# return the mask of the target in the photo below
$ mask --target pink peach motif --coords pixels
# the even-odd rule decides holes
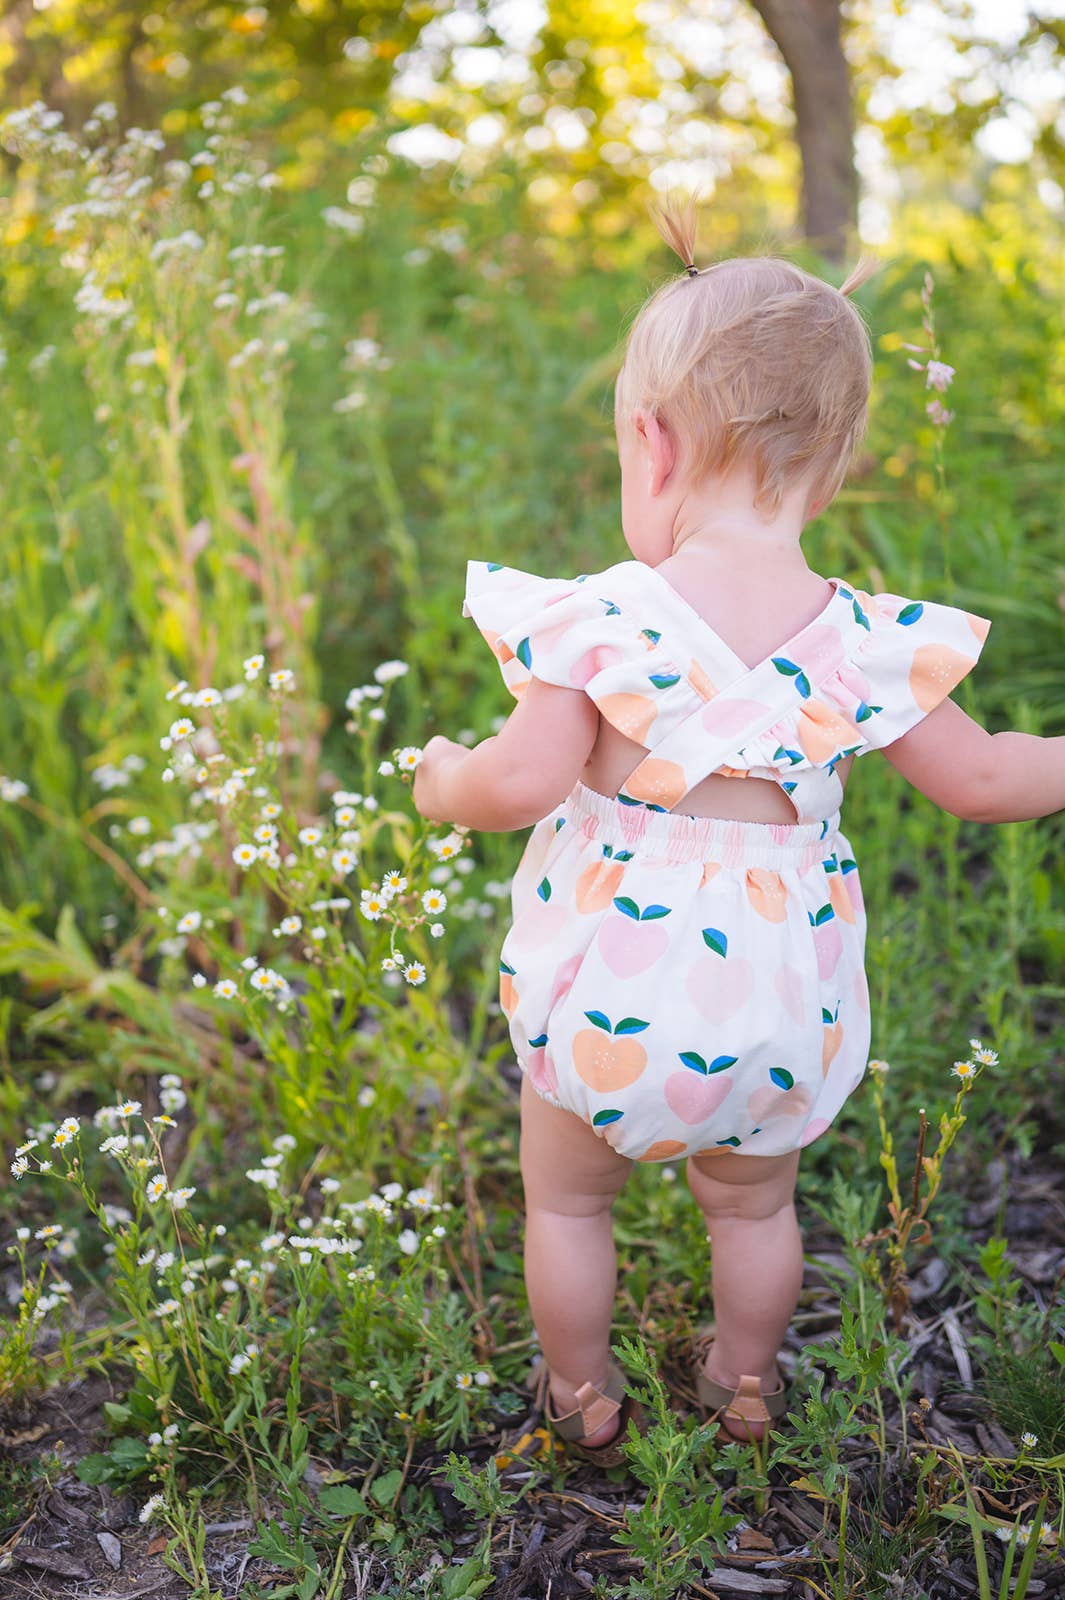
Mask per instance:
[[[568,914],[566,905],[557,898],[544,902],[533,896],[527,902],[521,918],[520,931],[520,942],[522,951],[539,949],[559,938],[566,925]]]
[[[559,1089],[558,1078],[550,1052],[550,1046],[545,1036],[542,1044],[530,1040],[530,1046],[536,1046],[530,1049],[525,1062],[525,1069],[538,1092],[557,1097]]]
[[[675,1115],[687,1125],[693,1125],[707,1119],[724,1103],[734,1086],[725,1073],[708,1076],[688,1068],[671,1074],[664,1082],[664,1095],[667,1103]]]
[[[560,964],[554,976],[548,1002],[549,1013],[570,993],[583,959],[582,953],[577,953]]]
[[[803,631],[793,646],[799,655],[806,673],[811,682],[822,680],[839,659],[841,652],[841,635],[839,629],[830,624],[815,622]]]
[[[597,937],[598,948],[609,970],[616,976],[623,979],[630,978],[655,964],[668,947],[669,935],[661,922],[640,922],[631,917],[620,915],[607,917],[601,925]]]
[[[842,954],[842,939],[839,920],[834,915],[831,919],[814,928],[813,935],[815,950],[817,955],[819,976],[823,980],[830,978],[835,971]]]
[[[755,970],[751,962],[742,957],[732,956],[723,961],[720,956],[707,952],[694,961],[686,976],[686,991],[697,1011],[710,1024],[726,1023],[746,1005],[754,989]]]
[[[859,875],[856,869],[841,873],[843,883],[851,902],[855,917],[864,914],[864,902]]]
[[[810,1120],[803,1132],[800,1143],[800,1149],[810,1144],[824,1133],[830,1125],[829,1120],[822,1118]]]
[[[806,1015],[802,977],[797,969],[789,965],[784,965],[778,971],[774,979],[774,985],[777,995],[789,1016],[801,1026],[806,1019]]]
[[[589,681],[601,672],[620,663],[623,658],[622,653],[617,647],[609,645],[598,645],[585,652],[570,668],[570,683],[574,688],[584,689]]]
[[[763,702],[740,698],[733,698],[722,693],[704,706],[700,719],[705,730],[716,736],[725,737],[742,732],[753,720],[765,715],[769,709]]]

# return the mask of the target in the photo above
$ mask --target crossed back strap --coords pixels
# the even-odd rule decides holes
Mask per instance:
[[[629,775],[617,797],[623,801],[642,801],[670,812],[699,781],[723,767],[750,742],[780,720],[782,679],[770,659],[749,670],[713,698],[703,704],[651,746],[646,756]],[[834,770],[819,769],[816,786],[827,816],[839,807],[844,790]],[[808,781],[815,776],[807,770],[804,776]],[[775,779],[781,786],[787,779]]]

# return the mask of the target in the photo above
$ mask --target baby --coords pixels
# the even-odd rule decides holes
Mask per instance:
[[[499,733],[470,749],[439,736],[429,740],[415,775],[414,800],[423,817],[496,832],[534,825],[512,883],[512,922],[501,949],[500,1000],[522,1072],[520,1159],[526,1205],[525,1268],[530,1307],[544,1356],[536,1372],[548,1422],[583,1455],[606,1465],[621,1458],[616,1438],[633,1412],[609,1344],[617,1274],[610,1209],[633,1164],[680,1159],[711,1238],[715,1324],[696,1338],[692,1374],[701,1402],[737,1437],[759,1437],[787,1403],[776,1355],[799,1296],[804,1259],[793,1199],[800,1150],[824,1135],[867,1067],[871,1022],[864,966],[865,915],[855,854],[840,828],[840,802],[855,757],[876,749],[930,800],[959,817],[988,823],[1045,816],[1065,806],[1065,739],[986,731],[948,697],[979,658],[989,621],[941,603],[864,592],[808,566],[800,541],[805,527],[837,494],[866,423],[871,361],[867,331],[848,295],[868,274],[863,266],[839,290],[779,258],[735,259],[696,269],[694,206],[657,217],[686,270],[649,298],[632,326],[615,391],[623,534],[633,558],[578,577],[540,577],[492,562],[469,561],[464,606],[491,648],[517,706]]]

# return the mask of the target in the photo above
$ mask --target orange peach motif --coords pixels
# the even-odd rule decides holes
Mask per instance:
[[[835,913],[841,920],[853,924],[855,920],[854,905],[842,874],[838,871],[828,875],[829,899]]]
[[[973,666],[973,659],[943,644],[930,643],[918,647],[914,654],[909,677],[909,688],[914,700],[923,711],[932,711],[953,689]]]
[[[834,1024],[824,1026],[823,1033],[822,1066],[823,1077],[827,1075],[830,1066],[842,1043],[843,1037],[843,1025],[837,1020]]]
[[[990,626],[990,620],[964,611],[966,619],[977,638],[982,643],[986,639]]]
[[[693,660],[689,669],[688,677],[692,687],[703,700],[707,701],[713,698],[718,692],[716,687],[700,664]]]
[[[684,1153],[687,1147],[683,1141],[667,1139],[658,1141],[651,1145],[646,1152],[636,1159],[648,1162],[663,1160],[678,1156]]]
[[[687,792],[690,786],[683,767],[674,762],[652,757],[641,764],[637,777],[635,773],[626,781],[626,790],[633,798],[665,806],[667,810],[677,804]]]
[[[746,887],[749,900],[754,910],[768,921],[779,923],[787,919],[787,889],[780,875],[767,869],[751,868],[746,871]]]
[[[606,695],[596,701],[599,711],[619,731],[639,743],[646,743],[646,736],[657,715],[657,708],[651,697],[638,693],[622,692]]]
[[[700,887],[704,887],[708,883],[721,871],[721,863],[711,861],[704,863],[702,874],[700,881]]]
[[[623,868],[621,864],[603,859],[590,863],[581,873],[576,883],[575,900],[578,912],[589,913],[601,910],[609,905],[620,888],[623,876]]]
[[[821,701],[811,698],[801,704],[797,730],[799,743],[808,759],[816,765],[827,760],[838,750],[854,744],[857,740],[856,728],[839,713]]]
[[[641,1076],[647,1064],[647,1050],[630,1036],[611,1036],[600,1028],[593,1027],[579,1031],[573,1039],[572,1052],[574,1065],[580,1078],[598,1093],[611,1093],[629,1086]]]
[[[500,972],[499,1003],[505,1015],[510,1018],[517,1006],[518,996],[514,988],[513,975],[505,972]]]

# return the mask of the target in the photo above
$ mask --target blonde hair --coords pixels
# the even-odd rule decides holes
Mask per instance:
[[[872,363],[868,331],[857,308],[847,297],[879,268],[875,258],[863,256],[840,290],[777,256],[734,258],[700,270],[694,264],[696,217],[693,198],[682,211],[669,204],[651,209],[660,232],[685,264],[687,274],[664,285],[644,304],[631,327],[615,391],[615,419],[627,424],[635,407],[646,407],[665,424],[679,445],[682,470],[695,481],[745,460],[753,465],[758,509],[776,512],[787,484],[810,474],[809,504],[827,504],[840,489],[856,445],[865,432]]]

